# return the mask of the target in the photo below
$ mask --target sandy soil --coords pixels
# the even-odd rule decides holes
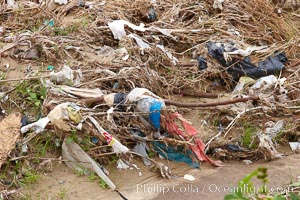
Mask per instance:
[[[291,181],[296,181],[296,177],[300,175],[300,171],[299,167],[300,161],[300,155],[296,154],[275,161],[267,162],[262,160],[247,166],[241,162],[234,161],[228,162],[226,167],[215,168],[205,164],[199,169],[192,169],[188,166],[182,163],[171,162],[171,166],[173,173],[181,177],[185,174],[193,175],[196,179],[193,183],[180,178],[170,180],[162,179],[158,175],[151,172],[139,162],[139,166],[143,175],[140,177],[137,170],[126,170],[118,171],[114,166],[110,170],[110,176],[112,180],[117,186],[120,192],[130,200],[151,199],[155,200],[164,199],[170,200],[187,198],[192,199],[222,199],[224,195],[228,193],[227,186],[236,186],[238,181],[258,167],[267,167],[269,176],[269,187],[276,188],[281,187]],[[91,200],[105,199],[108,200],[121,199],[117,193],[107,189],[102,189],[96,181],[91,181],[85,176],[78,176],[71,170],[67,168],[65,164],[57,164],[54,168],[53,172],[42,176],[38,183],[23,190],[24,195],[29,193],[31,199],[61,199],[74,200],[78,199]]]

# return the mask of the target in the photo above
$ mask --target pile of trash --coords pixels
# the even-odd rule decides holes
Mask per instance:
[[[185,163],[194,168],[200,168],[202,162],[207,162],[218,167],[225,165],[227,160],[243,160],[246,164],[259,159],[273,160],[284,156],[278,149],[278,139],[285,134],[293,152],[300,151],[299,136],[299,109],[300,85],[299,81],[300,51],[299,30],[288,22],[286,11],[275,2],[259,0],[251,0],[243,2],[233,0],[178,1],[167,2],[155,0],[147,1],[140,0],[130,1],[95,2],[56,0],[51,3],[9,0],[1,3],[0,16],[3,21],[0,27],[1,57],[25,61],[27,66],[24,78],[1,78],[0,84],[9,85],[1,91],[1,112],[6,116],[1,122],[0,138],[4,145],[0,146],[0,167],[7,161],[30,156],[29,143],[35,136],[51,131],[62,140],[57,144],[62,150],[62,158],[71,169],[78,170],[87,170],[95,173],[104,180],[111,189],[116,191],[125,199],[110,179],[105,167],[111,155],[118,155],[117,168],[140,170],[135,161],[140,158],[145,166],[156,169],[163,178],[176,178],[169,167],[160,158]],[[204,113],[212,113],[209,118],[202,119],[202,123],[216,133],[206,137],[184,116],[188,108],[197,109]],[[242,119],[258,124],[258,128],[247,134],[232,134],[233,130],[240,130]],[[37,81],[44,93],[37,96],[26,84],[25,92],[20,89],[22,84]],[[69,17],[88,16],[93,20],[82,19],[78,24],[64,25],[62,19]],[[28,112],[27,100],[32,100],[40,110],[38,116]],[[178,99],[176,95],[192,97],[200,102],[186,103],[183,98]],[[6,114],[12,105],[17,105],[23,117],[18,113]],[[11,20],[21,7],[25,11],[16,16],[28,25]],[[31,66],[49,63],[46,70],[35,70]],[[15,69],[7,62],[3,74]],[[85,147],[78,142],[87,136],[89,140]],[[217,112],[217,125],[212,125],[214,115],[211,109]],[[75,134],[78,141],[69,138]],[[153,158],[148,155],[153,152],[157,157]],[[286,119],[286,116],[292,117],[292,121]],[[33,22],[38,18],[40,23]]]

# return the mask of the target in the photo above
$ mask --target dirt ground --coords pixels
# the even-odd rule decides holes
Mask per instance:
[[[241,162],[235,161],[227,162],[225,167],[215,168],[205,164],[199,169],[191,169],[187,164],[171,162],[171,166],[173,173],[181,177],[185,174],[193,175],[196,179],[193,183],[180,178],[170,180],[162,179],[158,175],[151,172],[140,163],[139,164],[143,175],[140,177],[137,170],[126,170],[118,171],[112,167],[110,176],[122,194],[130,200],[139,200],[143,199],[148,200],[153,200],[166,199],[166,200],[187,198],[192,199],[222,199],[228,192],[225,187],[232,186],[236,186],[238,181],[242,179],[247,174],[259,167],[268,167],[269,182],[268,186],[275,189],[280,188],[292,181],[296,181],[296,177],[300,176],[300,171],[299,167],[300,161],[300,155],[296,154],[271,162],[263,161],[263,160],[256,162],[251,165],[246,165]],[[108,200],[121,199],[116,192],[106,189],[102,189],[97,182],[89,180],[87,176],[79,176],[72,171],[64,164],[57,163],[54,168],[53,172],[43,175],[40,179],[37,184],[29,186],[27,189],[23,189],[23,194],[27,194],[32,199],[41,199],[92,200],[104,199]]]

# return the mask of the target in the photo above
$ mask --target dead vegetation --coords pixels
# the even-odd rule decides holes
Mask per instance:
[[[188,0],[162,1],[127,0],[80,2],[73,0],[62,6],[52,1],[17,1],[11,7],[7,1],[1,0],[0,5],[0,59],[5,61],[8,57],[26,65],[26,69],[21,69],[23,76],[19,79],[10,80],[5,78],[6,74],[14,70],[13,67],[1,62],[1,75],[2,97],[1,110],[12,113],[17,110],[28,117],[31,123],[48,114],[56,106],[66,102],[76,103],[82,108],[80,116],[84,123],[81,132],[75,129],[77,123],[72,122],[67,132],[54,123],[47,126],[46,130],[50,131],[54,138],[45,140],[45,136],[32,133],[20,135],[20,144],[11,155],[6,149],[0,159],[10,155],[9,167],[30,161],[27,167],[37,167],[36,163],[32,164],[31,159],[45,156],[45,152],[40,155],[34,155],[35,144],[31,138],[41,138],[42,144],[51,143],[54,150],[53,142],[57,139],[59,149],[64,138],[77,142],[90,156],[100,163],[109,163],[111,159],[112,147],[108,146],[106,141],[88,118],[92,117],[106,130],[128,148],[132,149],[138,140],[133,137],[133,132],[138,130],[148,136],[146,140],[149,144],[158,140],[170,145],[189,147],[195,145],[197,137],[204,141],[205,150],[221,160],[233,159],[242,160],[247,159],[256,160],[262,158],[271,160],[279,156],[271,141],[259,136],[266,133],[267,123],[289,118],[283,127],[277,140],[284,143],[299,140],[299,99],[300,95],[299,70],[300,49],[299,28],[294,22],[296,11],[291,12],[280,7],[278,2],[259,0],[240,1],[236,0],[225,0],[224,4],[214,6],[215,2],[211,0],[197,1]],[[109,103],[102,98],[97,103],[93,92],[88,91],[91,98],[85,99],[63,89],[61,85],[67,85],[82,89],[88,88],[93,89],[99,88],[104,95],[112,93],[127,93],[135,88],[146,88],[174,106],[167,108],[166,115],[183,109],[175,107],[196,107],[208,116],[203,121],[214,134],[208,135],[174,135],[170,138],[158,139],[154,137],[155,130],[141,122],[140,116],[147,116],[149,113],[138,112],[134,103],[115,105],[112,113],[107,113]],[[278,74],[278,80],[271,87],[264,90],[254,90],[248,87],[235,95],[231,93],[238,83],[224,67],[215,59],[208,55],[207,42],[231,43],[242,49],[252,46],[268,46],[267,50],[249,54],[252,62],[256,64],[279,52],[284,52],[288,59],[283,70]],[[53,81],[49,72],[49,66],[55,66],[56,72],[64,69],[63,65],[71,67],[74,78],[66,84]],[[117,20],[124,20],[138,26],[143,23],[146,29],[142,31],[124,24],[125,35],[117,39],[109,25]],[[174,102],[175,94],[206,98],[200,103],[191,104]],[[207,69],[200,71],[197,61],[200,55],[207,61]],[[154,162],[163,175],[169,176],[167,168]],[[131,167],[132,158],[126,154],[121,156]],[[229,59],[240,61],[244,58],[239,55],[230,55]],[[226,144],[242,145],[241,149],[233,149]],[[19,166],[16,170],[19,176],[26,176]],[[22,150],[22,145],[28,142],[29,151]],[[5,198],[11,194],[6,189],[1,194]],[[282,76],[287,79],[284,85],[279,82]],[[93,144],[90,138],[96,138],[98,142]],[[212,108],[198,108],[206,104]],[[141,47],[138,41],[142,42],[147,47]],[[11,174],[5,178],[18,177]],[[49,76],[53,83],[49,85]],[[249,129],[252,125],[258,129]],[[3,189],[8,188],[3,184]]]

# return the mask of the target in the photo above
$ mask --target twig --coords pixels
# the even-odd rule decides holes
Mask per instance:
[[[104,153],[93,155],[93,157],[101,157],[105,156],[112,155],[116,154],[116,152],[107,152],[109,153]]]
[[[295,13],[292,13],[292,15],[300,18],[300,15]]]
[[[291,65],[289,65],[285,67],[290,68],[300,65],[300,60],[297,60],[296,62],[289,64]]]
[[[12,82],[16,81],[29,80],[33,80],[43,78],[48,78],[51,76],[49,75],[45,75],[47,76],[43,76],[31,77],[20,78],[8,79],[0,80],[0,83],[5,82]]]
[[[245,110],[245,111],[239,113],[226,128],[227,130],[225,134],[224,133],[224,138],[225,138],[235,123],[236,123],[237,119],[238,119],[243,115],[248,112],[251,111],[259,109],[261,109],[260,105],[259,107],[257,107]]]
[[[255,96],[250,96],[248,97],[242,98],[238,98],[230,100],[222,101],[218,102],[206,103],[186,103],[176,102],[169,100],[164,100],[166,105],[172,105],[180,107],[209,107],[222,105],[233,104],[240,102],[244,102],[252,100],[259,100],[259,97]]]
[[[180,90],[178,90],[174,89],[173,92],[175,94],[181,94],[185,96],[190,96],[202,98],[218,98],[219,95],[217,94],[201,93],[196,93]]]
[[[212,141],[219,137],[225,130],[227,130],[225,134],[224,133],[224,138],[225,138],[233,126],[236,122],[237,119],[241,117],[241,115],[245,114],[247,112],[254,110],[260,109],[262,107],[257,107],[249,109],[248,109],[240,113],[238,113],[238,114],[230,123],[224,130],[220,131],[206,143],[205,148],[205,152],[209,149],[209,145],[210,145]]]
[[[13,161],[22,159],[26,159],[30,160],[34,159],[47,160],[55,161],[64,162],[76,162],[85,163],[89,163],[91,162],[79,161],[81,160],[72,161],[59,158],[55,158],[39,157],[23,156],[18,157],[12,158],[8,161]]]

